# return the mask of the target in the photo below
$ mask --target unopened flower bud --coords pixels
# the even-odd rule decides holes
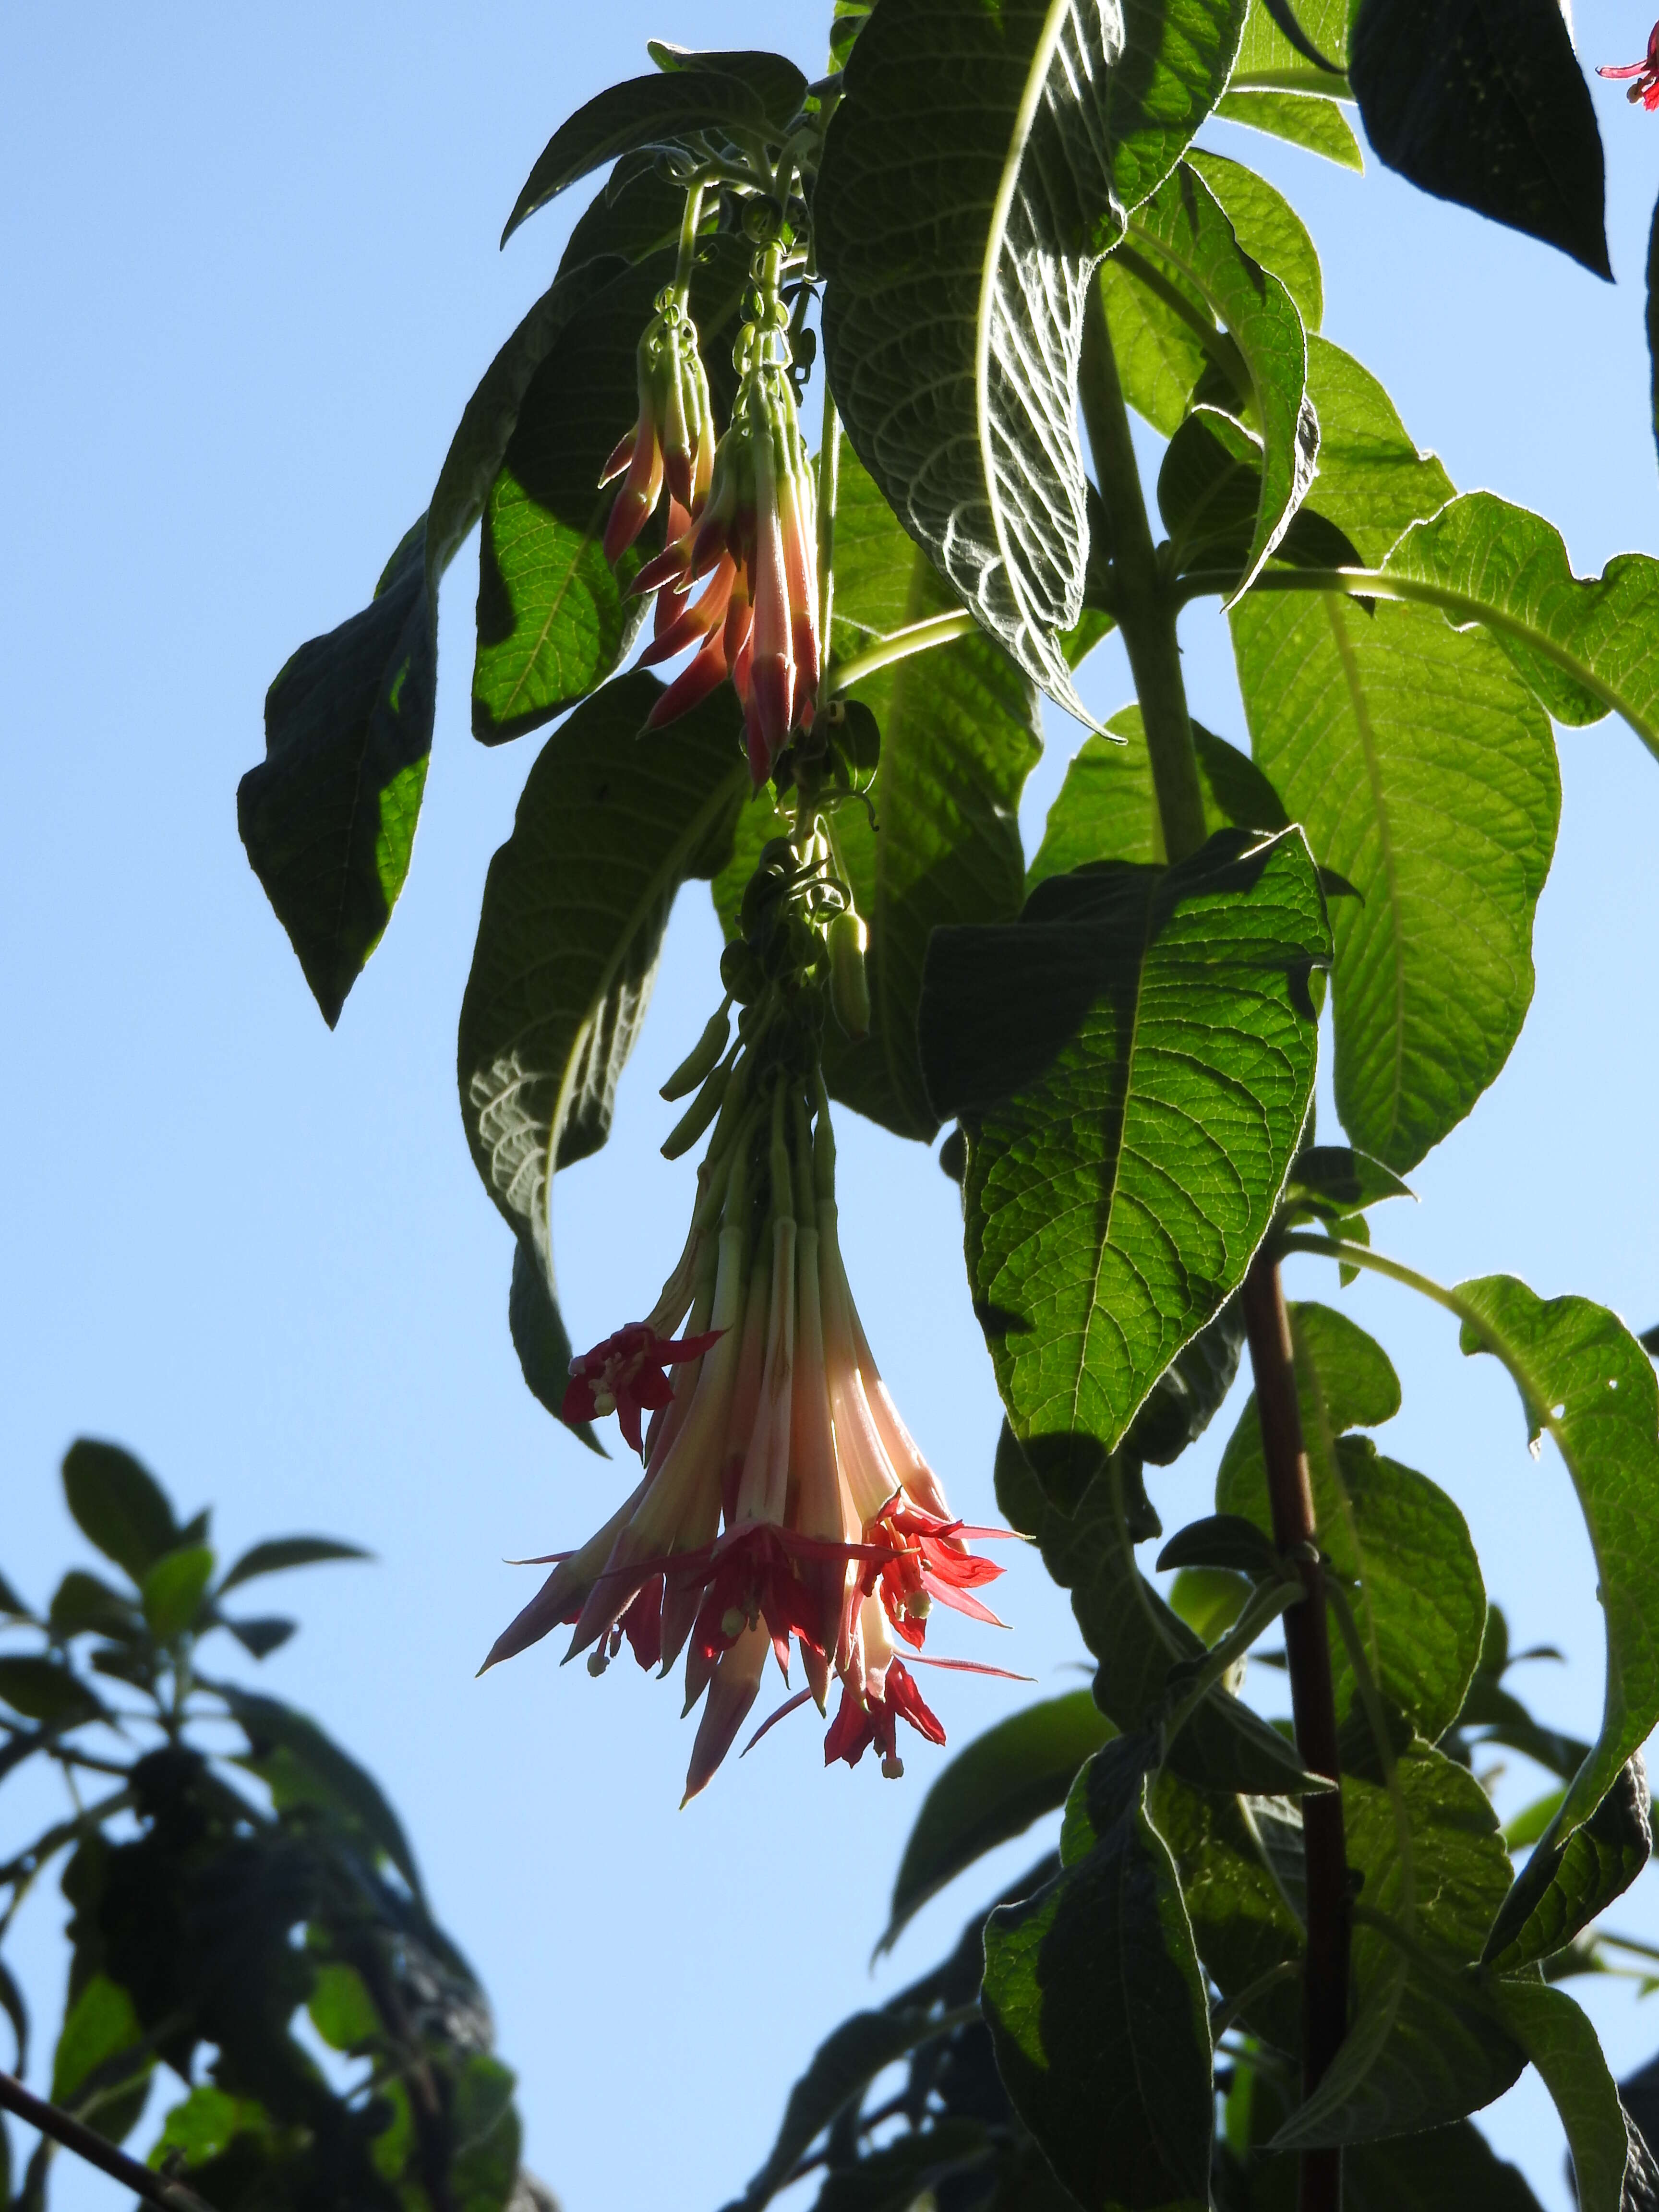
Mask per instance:
[[[882,1761],[881,1771],[887,1779],[902,1779],[904,1768],[902,1759],[895,1752],[884,1756]]]
[[[732,1066],[724,1061],[709,1074],[690,1108],[659,1147],[663,1157],[670,1160],[677,1159],[691,1148],[712,1123],[724,1099]]]
[[[831,1003],[839,1024],[850,1039],[857,1042],[868,1036],[871,1024],[871,1004],[865,955],[868,939],[866,926],[856,912],[849,908],[836,915],[827,932],[831,968]]]
[[[704,1082],[724,1054],[730,1037],[729,996],[706,1025],[696,1046],[663,1085],[659,1094],[665,1101],[672,1102],[690,1094]]]

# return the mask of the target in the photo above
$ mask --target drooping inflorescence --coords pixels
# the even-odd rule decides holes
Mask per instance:
[[[872,1744],[888,1775],[902,1772],[895,1735],[900,1720],[937,1743],[945,1736],[900,1652],[921,1656],[934,1603],[995,1623],[975,1590],[1001,1571],[969,1549],[969,1538],[1006,1532],[970,1529],[951,1516],[939,1483],[905,1428],[876,1364],[851,1293],[838,1238],[833,1136],[820,1050],[833,967],[826,933],[851,910],[822,832],[768,847],[744,900],[743,934],[726,949],[722,975],[739,1009],[737,1041],[723,1052],[728,1011],[723,1006],[691,1060],[702,1087],[681,1129],[714,1123],[684,1250],[651,1313],[573,1362],[565,1417],[582,1420],[614,1409],[644,1462],[640,1482],[585,1546],[567,1555],[489,1655],[494,1664],[565,1624],[598,1674],[628,1641],[641,1667],[684,1665],[685,1711],[702,1707],[687,1779],[687,1797],[702,1790],[730,1749],[757,1699],[769,1651],[787,1679],[796,1656],[805,1683],[783,1711],[811,1698],[823,1713],[836,1682],[842,1702],[826,1736],[825,1757],[855,1763]]]

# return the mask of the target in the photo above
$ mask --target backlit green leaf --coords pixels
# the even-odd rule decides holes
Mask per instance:
[[[1300,1961],[1304,1943],[1301,1817],[1296,1804],[1286,1798],[1244,1799],[1197,1790],[1167,1771],[1158,1776],[1148,1794],[1148,1811],[1176,1862],[1200,1958],[1224,1999],[1236,1999],[1277,1966]],[[1243,2010],[1245,2023],[1282,2049],[1295,2050],[1298,2042],[1301,1998],[1299,1979],[1288,1979],[1264,1990]]]
[[[211,1549],[205,1546],[185,1546],[167,1553],[145,1573],[141,1587],[146,1623],[158,1643],[166,1643],[191,1626],[217,1563]]]
[[[1284,283],[1308,333],[1317,331],[1323,318],[1322,278],[1316,248],[1302,219],[1273,185],[1239,161],[1197,148],[1187,156],[1219,203],[1243,252]]]
[[[1114,1731],[1089,1692],[1079,1691],[1036,1705],[1001,1722],[969,1744],[940,1773],[927,1793],[905,1847],[891,1898],[889,1923],[878,1949],[889,1948],[915,1911],[986,1851],[1024,1832],[1036,1818],[1061,1806],[1080,1765]]]
[[[1346,112],[1335,100],[1285,90],[1230,90],[1217,105],[1217,116],[1291,143],[1346,168],[1363,173],[1364,157]]]
[[[1040,884],[1018,925],[937,932],[930,946],[921,1022],[924,1066],[935,1104],[963,1118],[969,1141],[965,1195],[969,1279],[1016,1434],[1044,1461],[1075,1437],[1115,1447],[1160,1375],[1237,1286],[1270,1218],[1304,1126],[1314,1069],[1315,1023],[1308,978],[1328,945],[1322,901],[1306,845],[1294,829],[1269,840],[1225,831],[1180,866],[1164,871],[1113,863]]]
[[[1162,863],[1166,858],[1139,708],[1135,704],[1111,716],[1105,726],[1114,738],[1089,737],[1073,757],[1045,824],[1043,839],[1028,872],[1028,890],[1047,878],[1104,860]],[[1211,832],[1231,826],[1272,832],[1286,826],[1283,807],[1249,757],[1194,721],[1192,728],[1207,829]]]
[[[1547,1846],[1553,1863],[1548,1882],[1522,1923],[1489,1961],[1496,1972],[1511,1974],[1562,1949],[1632,1885],[1648,1862],[1652,1851],[1651,1810],[1644,1763],[1639,1753],[1628,1763],[1594,1813],[1565,1839]],[[1517,1834],[1517,1822],[1508,1823],[1504,1832],[1512,1850],[1522,1838],[1540,1844],[1559,1811],[1565,1792],[1556,1791],[1542,1802],[1541,1816]]]
[[[1481,1329],[1465,1322],[1461,1339],[1466,1352],[1498,1348],[1522,1391],[1530,1443],[1547,1430],[1560,1450],[1580,1502],[1594,1550],[1607,1637],[1607,1680],[1601,1730],[1544,1840],[1537,1846],[1491,1935],[1494,1955],[1522,1926],[1552,1874],[1552,1850],[1593,1813],[1659,1719],[1659,1633],[1652,1595],[1659,1564],[1659,1389],[1649,1357],[1614,1315],[1582,1297],[1543,1301],[1515,1278],[1495,1276],[1461,1284],[1456,1295],[1481,1317]]]
[[[666,732],[641,738],[641,728],[662,688],[648,672],[635,672],[607,686],[566,721],[539,752],[520,801],[513,835],[491,862],[460,1023],[459,1066],[462,1111],[475,1162],[490,1195],[535,1260],[550,1300],[556,1301],[549,1206],[554,1171],[597,1151],[609,1133],[617,1083],[646,1012],[670,909],[683,881],[712,876],[725,862],[747,775],[739,745],[739,708],[726,689]]]
[[[1358,889],[1334,909],[1335,1098],[1352,1141],[1402,1172],[1455,1126],[1503,1066],[1532,997],[1532,917],[1553,850],[1560,785],[1549,723],[1504,653],[1486,636],[1454,633],[1431,610],[1378,601],[1372,615],[1352,601],[1326,592],[1312,598],[1251,596],[1231,611],[1237,666],[1255,760],[1305,830],[1316,855]],[[1439,507],[1449,489],[1438,465],[1416,454],[1379,387],[1344,356],[1316,339],[1310,347],[1310,385],[1323,424],[1318,509],[1374,562],[1414,519]]]
[[[64,2023],[54,2053],[51,2094],[52,2102],[73,2109],[87,2097],[89,2078],[129,2052],[132,2054],[131,2071],[148,2071],[154,2059],[139,2052],[143,2033],[131,1994],[103,1973],[96,1973],[81,1989]]]

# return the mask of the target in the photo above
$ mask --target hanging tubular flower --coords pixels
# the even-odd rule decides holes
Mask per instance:
[[[744,708],[745,738],[753,783],[759,787],[793,733],[812,726],[819,677],[816,488],[788,373],[792,360],[786,313],[776,292],[782,249],[774,245],[757,262],[755,297],[733,357],[740,378],[730,425],[715,450],[707,501],[667,550],[642,568],[632,588],[638,593],[660,589],[657,635],[644,660],[666,659],[701,639],[697,658],[657,702],[647,726],[660,727],[688,711],[730,676]],[[704,577],[709,579],[696,605],[682,607],[676,601]]]
[[[668,1672],[684,1657],[684,1712],[701,1708],[685,1786],[688,1799],[703,1789],[729,1753],[755,1705],[770,1653],[787,1683],[798,1658],[804,1686],[785,1711],[811,1698],[823,1715],[837,1678],[842,1698],[826,1740],[825,1760],[854,1763],[873,1743],[887,1775],[902,1772],[895,1740],[900,1720],[937,1743],[945,1733],[895,1650],[921,1650],[936,1604],[1000,1626],[974,1593],[1001,1571],[970,1549],[970,1540],[1008,1532],[971,1528],[950,1516],[939,1484],[899,1419],[870,1353],[839,1249],[834,1144],[818,1054],[830,988],[825,926],[845,906],[829,872],[829,847],[814,830],[802,854],[787,840],[768,847],[744,902],[746,975],[726,984],[739,1006],[737,1050],[707,1077],[722,1086],[685,1249],[653,1311],[574,1362],[567,1419],[614,1411],[646,1462],[639,1484],[586,1546],[554,1559],[546,1583],[496,1643],[486,1666],[524,1649],[562,1624],[573,1631],[566,1658],[586,1653],[590,1671],[601,1674],[628,1641],[641,1665]]]
[[[1632,79],[1626,97],[1632,103],[1640,102],[1650,113],[1659,108],[1659,23],[1656,23],[1650,35],[1644,59],[1632,64],[1598,67],[1597,74],[1605,79],[1616,80]]]
[[[702,508],[709,488],[714,451],[712,410],[695,326],[687,311],[683,288],[678,283],[665,289],[636,352],[639,419],[608,459],[599,480],[601,488],[622,476],[602,542],[605,556],[613,566],[635,541],[659,504],[665,485],[670,495],[670,535],[679,538]]]

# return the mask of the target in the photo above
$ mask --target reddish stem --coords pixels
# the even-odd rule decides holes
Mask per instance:
[[[1316,1540],[1309,1465],[1302,1433],[1289,1318],[1276,1260],[1264,1249],[1247,1274],[1243,1297],[1275,1542],[1297,1559],[1307,1597],[1284,1614],[1297,1746],[1305,1768],[1339,1783],[1340,1767],[1323,1572],[1312,1547]],[[1307,1932],[1303,1991],[1303,2080],[1304,2096],[1319,2086],[1346,2033],[1348,2000],[1350,1916],[1342,1803],[1340,1788],[1303,1800]],[[1342,2197],[1341,2150],[1332,2148],[1302,2154],[1299,2212],[1340,2212]]]

